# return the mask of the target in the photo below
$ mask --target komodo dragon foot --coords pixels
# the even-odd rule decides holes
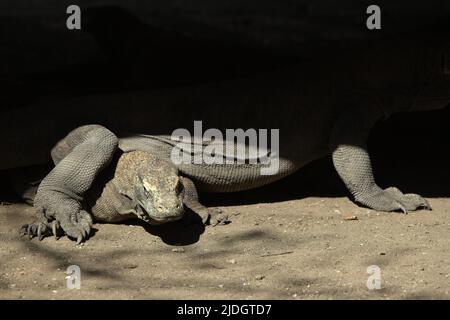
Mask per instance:
[[[192,205],[190,209],[200,216],[201,219],[203,224],[212,226],[223,225],[230,223],[229,217],[228,214],[224,213],[220,208],[214,207],[208,207],[196,208],[192,209]]]
[[[432,210],[431,206],[427,200],[418,194],[403,194],[397,187],[390,187],[386,189],[377,188],[376,192],[366,193],[359,196],[355,196],[355,201],[363,205],[378,211],[399,211],[406,213],[420,209],[425,209]]]
[[[20,230],[21,235],[26,235],[31,238],[36,237],[40,240],[47,236],[54,235],[56,239],[60,233],[64,233],[68,236],[77,240],[77,245],[88,238],[90,234],[93,222],[91,215],[82,208],[80,203],[75,199],[67,197],[62,197],[58,191],[45,190],[40,197],[35,199],[35,206],[38,222],[23,225]]]
[[[185,206],[191,210],[195,213],[199,215],[203,223],[203,224],[212,226],[228,224],[230,222],[228,214],[224,213],[220,208],[214,207],[206,207],[202,205],[199,201],[198,194],[194,182],[190,179],[186,177],[182,177],[182,181],[185,191],[185,195],[184,202]]]

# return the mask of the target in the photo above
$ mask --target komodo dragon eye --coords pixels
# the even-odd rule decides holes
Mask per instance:
[[[142,182],[143,188],[143,192],[146,197],[147,197],[154,191],[152,187],[151,182],[150,182],[146,179],[145,178]]]

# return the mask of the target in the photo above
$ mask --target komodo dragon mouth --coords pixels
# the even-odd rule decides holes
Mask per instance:
[[[166,214],[168,213],[162,214],[157,214],[161,212],[156,212],[156,214],[152,211],[151,210],[147,211],[145,207],[145,204],[138,200],[138,204],[136,212],[137,217],[148,223],[152,225],[158,225],[179,220],[183,217],[183,207],[172,215]]]
[[[128,209],[122,210],[121,214],[131,213],[140,219],[151,225],[157,225],[178,220],[184,216],[183,195],[184,194],[178,195],[176,204],[175,201],[168,206],[160,203],[153,197],[149,197],[149,194],[142,195],[142,188],[136,188],[134,197],[130,197],[129,195],[123,194],[122,195],[129,199],[130,203]]]

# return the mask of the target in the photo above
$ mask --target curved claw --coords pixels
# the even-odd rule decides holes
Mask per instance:
[[[432,206],[431,205],[427,199],[424,199],[425,205],[424,204],[424,209],[431,210],[432,210]]]
[[[32,230],[31,232],[32,226],[30,223],[27,228],[27,234],[30,240],[31,239],[33,238]]]
[[[217,221],[213,226],[222,225],[226,225],[230,223],[231,222],[228,217],[227,215],[226,217],[222,218],[222,219]]]
[[[59,239],[57,235],[57,222],[55,221],[53,221],[51,227],[52,225],[52,232],[55,239],[56,240],[58,240]]]
[[[408,212],[406,208],[401,204],[397,204],[399,205],[399,209],[405,214],[408,214]]]
[[[80,235],[81,236],[78,236],[76,244],[77,245],[81,244],[81,243],[83,239],[84,238]]]
[[[42,241],[43,237],[42,236],[42,226],[40,223],[37,228],[37,236],[39,241]]]
[[[210,214],[206,214],[208,215],[204,215],[202,218],[202,222],[205,226],[206,225],[209,223],[210,219]]]

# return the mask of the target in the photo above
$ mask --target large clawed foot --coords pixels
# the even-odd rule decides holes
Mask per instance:
[[[415,194],[403,194],[399,189],[394,187],[391,187],[384,190],[380,189],[372,194],[365,194],[361,196],[356,196],[355,199],[358,202],[366,206],[375,210],[388,212],[395,211],[400,211],[406,214],[410,211],[415,211],[420,209],[424,209],[431,210],[431,206],[427,200],[419,195]]]
[[[428,200],[417,194],[403,194],[399,189],[394,187],[391,187],[383,190],[392,196],[398,203],[402,204],[407,211],[413,211],[417,210],[422,209],[432,210],[431,206]]]
[[[229,219],[228,214],[224,213],[221,209],[215,207],[213,208],[205,208],[204,212],[201,213],[202,223],[203,221],[204,225],[208,225],[208,224],[212,226],[223,225],[230,223]]]
[[[36,213],[40,222],[22,226],[21,230],[21,234],[28,235],[30,238],[37,237],[41,240],[42,238],[53,234],[57,238],[58,236],[58,231],[62,230],[67,236],[76,240],[78,244],[87,239],[90,233],[93,222],[90,214],[80,208],[80,204],[76,200],[70,199],[59,199],[59,201],[55,203],[51,197],[50,200],[42,201],[40,205],[36,207]]]

